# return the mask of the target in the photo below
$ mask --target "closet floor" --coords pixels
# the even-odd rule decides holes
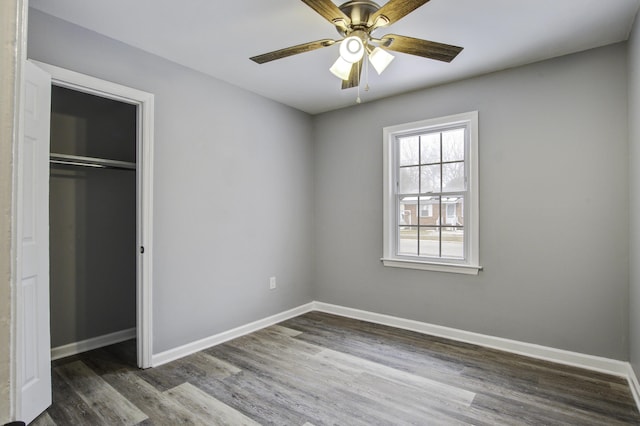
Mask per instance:
[[[53,405],[31,424],[38,425],[175,425],[179,424],[226,425],[419,425],[473,424],[478,425],[595,425],[640,424],[640,415],[625,379],[412,332],[322,313],[312,312],[155,368],[143,370],[135,369],[136,341],[129,341],[53,362]]]

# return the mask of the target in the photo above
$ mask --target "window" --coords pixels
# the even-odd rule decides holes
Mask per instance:
[[[427,203],[423,203],[420,207],[420,217],[423,218],[432,217],[433,215],[433,204]]]
[[[382,261],[387,266],[472,274],[477,274],[479,269],[478,240],[478,178],[477,155],[478,115],[476,111],[457,115],[388,127],[384,128],[384,251]]]

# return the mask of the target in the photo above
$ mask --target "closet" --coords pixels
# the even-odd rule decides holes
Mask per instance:
[[[51,100],[50,213],[50,325],[52,348],[69,347],[87,348],[112,343],[115,336],[135,335],[136,319],[136,223],[136,187],[137,106],[53,85]]]

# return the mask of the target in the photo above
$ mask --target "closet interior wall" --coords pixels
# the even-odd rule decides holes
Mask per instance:
[[[136,324],[136,170],[52,164],[50,170],[50,284],[51,346],[54,348],[134,328]],[[136,163],[137,112],[136,106],[60,87],[52,86],[51,153],[123,161]]]

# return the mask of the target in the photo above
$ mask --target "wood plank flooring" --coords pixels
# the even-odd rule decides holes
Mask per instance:
[[[448,340],[317,312],[312,312],[156,368],[145,370],[135,368],[135,341],[130,341],[53,362],[53,405],[31,424],[36,425],[289,425],[309,426],[332,425],[605,425],[640,424],[640,416],[625,379]]]

